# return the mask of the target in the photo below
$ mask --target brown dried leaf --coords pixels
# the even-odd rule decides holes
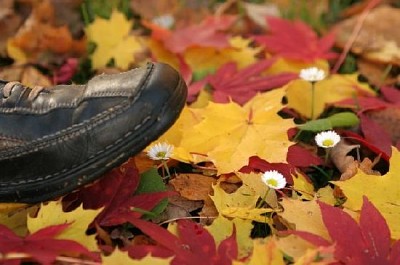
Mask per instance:
[[[32,87],[37,86],[41,86],[48,87],[53,85],[50,79],[32,66],[11,66],[13,67],[4,68],[0,73],[0,79],[4,80],[13,81],[19,81],[25,85]]]
[[[24,51],[28,56],[30,58],[34,60],[38,58],[42,52],[48,52],[48,51],[59,54],[63,54],[68,53],[76,55],[82,55],[86,50],[86,39],[74,40],[71,33],[66,25],[56,26],[56,18],[53,6],[49,0],[37,2],[34,6],[32,12],[23,25],[19,29],[17,33],[11,40],[14,45]]]
[[[358,72],[368,79],[368,82],[378,87],[385,85],[391,85],[395,84],[399,82],[398,78],[387,71],[389,66],[384,64],[381,64],[369,61],[362,58],[357,59],[357,64]]]
[[[14,6],[14,0],[4,0],[0,1],[0,55],[6,56],[6,47],[7,39],[13,36],[22,23],[22,20],[20,16],[14,12],[13,8]]]
[[[400,33],[394,29],[400,28],[400,9],[384,5],[376,8],[371,11],[366,18],[360,31],[352,47],[352,52],[356,53],[372,61],[390,64],[400,65]],[[336,25],[337,36],[336,43],[339,47],[344,47],[352,33],[354,28],[359,21],[359,16],[355,16],[341,22]]]
[[[175,190],[179,192],[181,196],[190,200],[205,200],[209,198],[209,195],[212,190],[211,185],[217,181],[212,177],[208,177],[203,175],[190,173],[191,174],[180,174],[170,181],[170,184],[173,186]]]

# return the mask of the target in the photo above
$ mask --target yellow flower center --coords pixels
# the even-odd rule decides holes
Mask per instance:
[[[161,158],[165,158],[166,156],[166,152],[161,151],[157,153],[156,157]]]
[[[278,183],[277,180],[273,179],[268,179],[267,182],[267,184],[273,187],[277,187]]]
[[[324,141],[323,139],[322,145],[326,147],[328,147],[333,146],[334,142],[332,139],[325,139]]]

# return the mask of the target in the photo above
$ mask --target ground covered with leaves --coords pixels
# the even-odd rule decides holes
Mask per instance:
[[[187,104],[173,127],[144,151],[103,176],[99,181],[56,200],[35,205],[1,204],[0,225],[0,264],[233,264],[237,265],[280,264],[400,264],[400,151],[400,34],[400,6],[397,0],[343,1],[330,0],[314,1],[261,1],[93,0],[36,1],[32,0],[2,0],[0,4],[0,78],[7,80],[18,80],[29,86],[84,83],[96,74],[121,72],[153,61],[169,63],[182,74],[189,88]]]

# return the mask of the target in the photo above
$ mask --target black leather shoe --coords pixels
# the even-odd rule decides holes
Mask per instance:
[[[18,83],[0,81],[0,202],[17,202],[34,203],[49,200],[66,194],[98,178],[106,171],[121,164],[131,156],[138,153],[167,130],[178,117],[186,101],[187,88],[180,75],[170,66],[163,64],[147,64],[149,66],[118,74],[98,76],[89,81],[87,85],[60,85],[49,89],[37,88],[28,88]]]

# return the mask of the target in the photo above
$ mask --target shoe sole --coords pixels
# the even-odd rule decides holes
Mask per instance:
[[[105,151],[94,157],[89,159],[70,170],[57,174],[57,177],[47,179],[40,183],[28,183],[17,186],[13,186],[12,190],[6,189],[0,190],[0,201],[5,202],[15,202],[32,204],[49,200],[65,195],[83,186],[93,182],[100,177],[106,172],[120,165],[128,159],[141,151],[165,132],[174,124],[186,102],[186,98],[187,88],[181,76],[170,97],[159,111],[157,117],[152,117],[141,126],[139,130],[130,131],[122,138],[110,145]]]

